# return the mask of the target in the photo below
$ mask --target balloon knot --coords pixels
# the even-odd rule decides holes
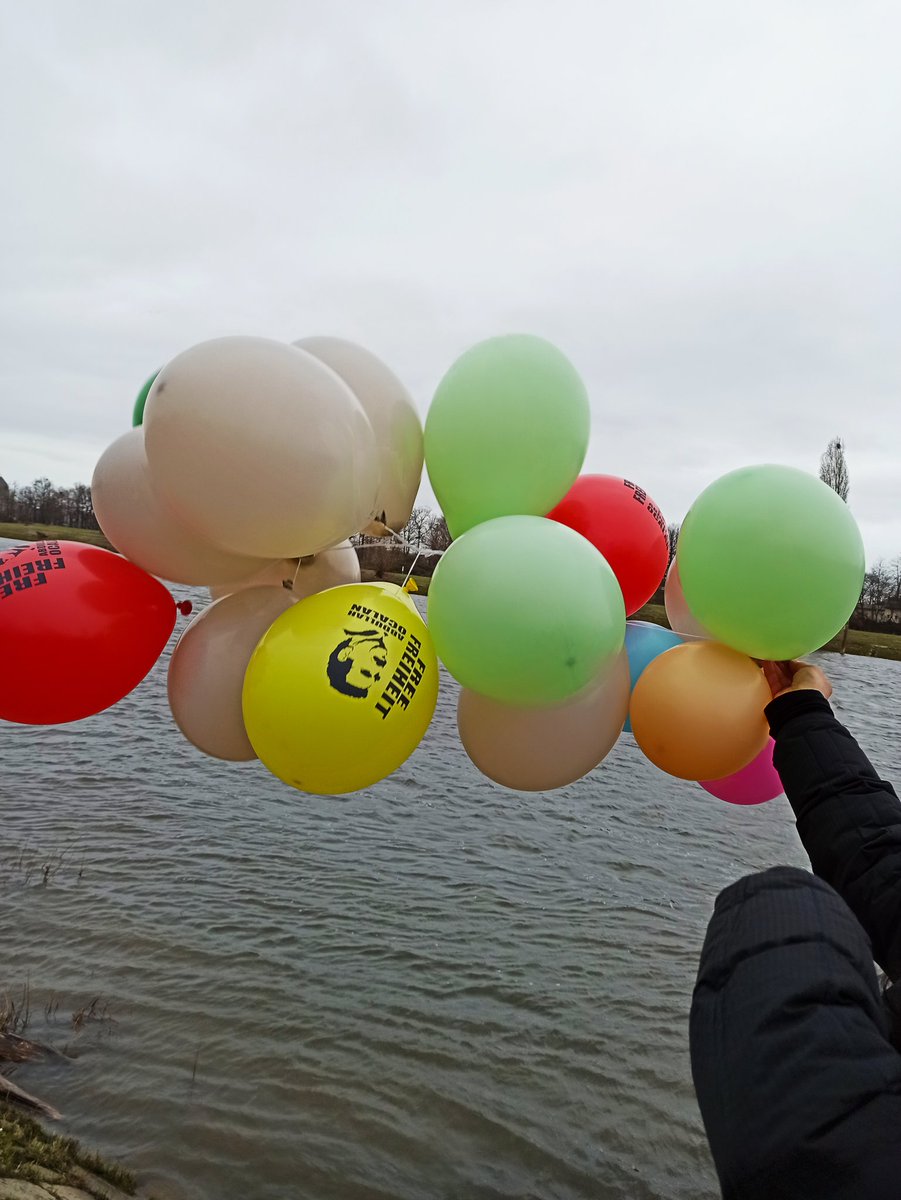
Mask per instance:
[[[176,607],[181,615],[188,616],[193,612],[193,603],[189,600],[184,600],[177,603]]]

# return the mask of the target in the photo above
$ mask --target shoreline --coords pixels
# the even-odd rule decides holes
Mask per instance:
[[[39,1121],[5,1100],[0,1091],[0,1200],[59,1200],[59,1189],[64,1189],[65,1200],[124,1200],[147,1195],[139,1191],[134,1175],[125,1168],[106,1160],[96,1153],[84,1150],[75,1138],[52,1134]]]
[[[110,549],[114,549],[100,531],[48,525],[22,525],[14,523],[0,523],[0,537],[26,541],[51,540],[67,540],[87,543]],[[850,628],[845,653],[851,655],[901,661],[901,633],[859,630]],[[646,621],[669,628],[664,606],[648,602],[629,619]],[[431,577],[414,574],[418,595],[427,596]],[[840,653],[841,632],[816,652]],[[403,585],[405,573],[386,571],[378,573],[383,580]],[[376,571],[361,569],[362,582],[370,582],[376,578]]]

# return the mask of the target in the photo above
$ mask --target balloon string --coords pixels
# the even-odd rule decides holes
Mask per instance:
[[[417,552],[403,582],[404,588],[411,578],[411,577],[416,564],[418,561],[420,556],[420,552]]]

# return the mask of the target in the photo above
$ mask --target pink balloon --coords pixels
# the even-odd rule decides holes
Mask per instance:
[[[773,764],[774,741],[770,737],[763,749],[751,762],[734,774],[721,779],[710,781],[701,781],[700,786],[716,797],[726,802],[738,805],[757,805],[771,800],[783,793],[782,783]]]

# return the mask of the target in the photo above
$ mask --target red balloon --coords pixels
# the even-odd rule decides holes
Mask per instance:
[[[582,475],[562,500],[547,516],[581,534],[601,552],[614,572],[623,592],[627,615],[631,615],[643,606],[659,587],[668,563],[668,537],[666,523],[659,509],[643,489],[623,478],[604,475]]]
[[[138,685],[159,658],[175,625],[175,600],[161,583],[127,560],[105,549],[80,543],[47,541],[0,550],[0,718],[25,724],[56,724],[80,719],[112,706]]]

